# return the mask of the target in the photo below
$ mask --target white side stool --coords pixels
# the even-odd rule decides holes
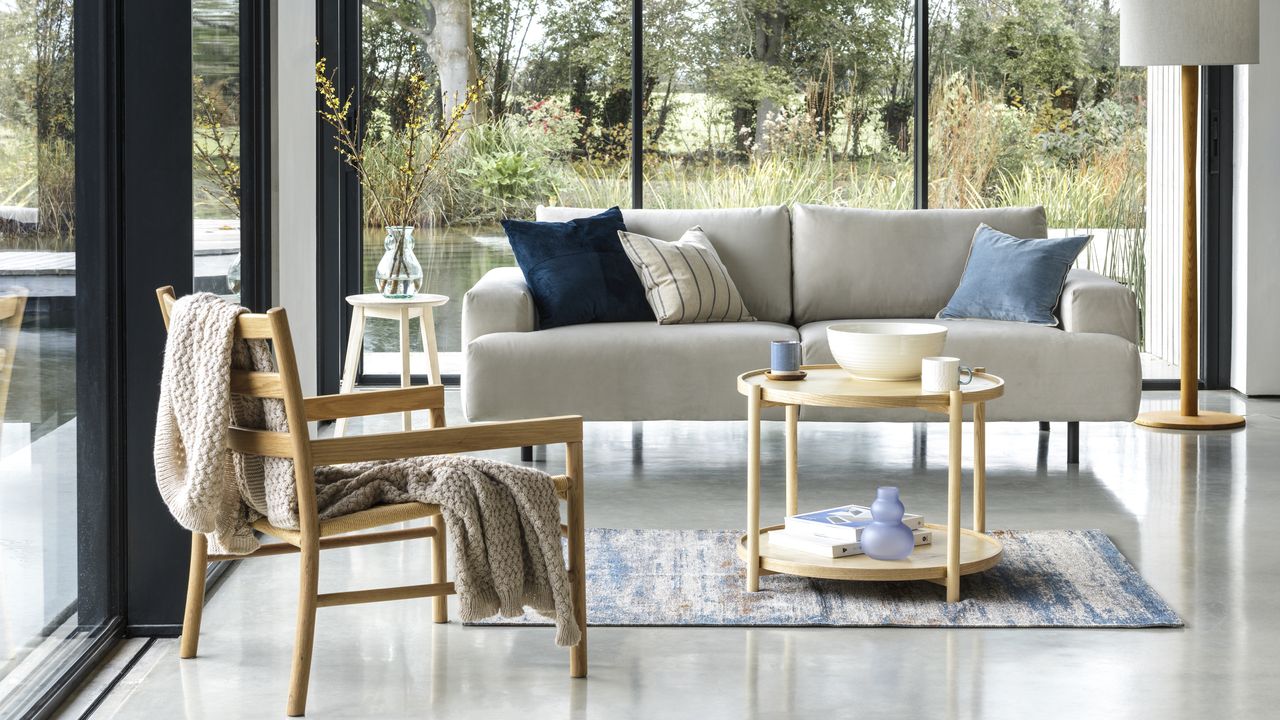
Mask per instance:
[[[340,389],[341,394],[353,392],[363,348],[363,338],[366,321],[370,318],[396,320],[399,324],[399,339],[401,363],[401,387],[411,386],[409,328],[414,317],[418,319],[428,361],[430,384],[441,383],[433,314],[433,308],[450,302],[447,296],[435,294],[419,294],[409,298],[400,299],[388,298],[376,293],[347,296],[346,300],[353,308],[347,353]],[[347,418],[339,418],[335,430],[335,438],[344,435]],[[403,430],[411,430],[411,412],[403,412]]]

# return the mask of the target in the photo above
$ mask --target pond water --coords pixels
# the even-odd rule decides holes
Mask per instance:
[[[461,351],[461,316],[463,295],[487,272],[495,267],[514,266],[515,260],[501,226],[495,225],[455,226],[442,228],[420,229],[415,232],[415,253],[424,268],[424,285],[421,292],[446,295],[451,299],[449,303],[434,310],[438,348],[441,353]],[[363,244],[363,286],[365,292],[377,292],[374,282],[375,269],[384,252],[384,231],[377,228],[366,228]],[[367,326],[364,344],[366,352],[394,352],[398,350],[398,327],[393,321],[373,321]],[[416,349],[422,346],[415,322],[411,330],[411,343]]]

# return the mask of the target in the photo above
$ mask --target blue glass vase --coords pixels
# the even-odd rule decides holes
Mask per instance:
[[[912,530],[902,522],[905,509],[899,498],[898,487],[887,486],[878,488],[877,497],[871,507],[873,522],[864,529],[861,535],[861,548],[867,556],[879,560],[899,560],[907,558],[912,552],[915,544]]]

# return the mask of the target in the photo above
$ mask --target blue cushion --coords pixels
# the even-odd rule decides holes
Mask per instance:
[[[620,209],[615,207],[596,215],[564,222],[501,221],[536,305],[541,329],[595,322],[655,321],[655,317],[645,297],[645,292],[634,267],[622,247],[618,232],[626,230]]]
[[[975,233],[967,263],[959,286],[944,309],[938,314],[939,318],[976,318],[1022,322],[1056,327],[1058,320],[1054,314],[1069,270],[1092,236],[1039,239],[1020,239],[998,231],[984,224]]]

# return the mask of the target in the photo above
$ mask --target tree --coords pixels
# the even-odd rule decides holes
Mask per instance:
[[[473,30],[470,0],[363,0],[364,6],[379,11],[403,31],[418,39],[435,66],[438,78],[442,114],[447,117],[467,96],[476,86],[479,76],[473,38]],[[478,102],[471,106],[471,114],[478,123],[487,119],[487,102]]]
[[[511,105],[517,72],[524,59],[529,34],[537,14],[537,0],[476,0],[473,17],[476,52],[481,71],[492,80],[490,91],[490,110],[493,115],[500,116],[506,113]]]

